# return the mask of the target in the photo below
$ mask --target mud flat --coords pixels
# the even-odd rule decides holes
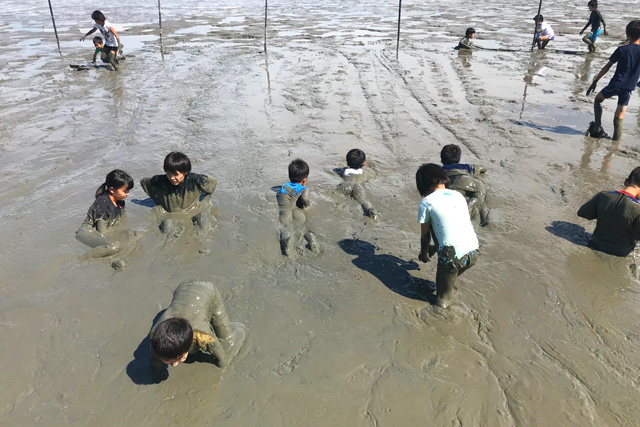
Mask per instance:
[[[64,56],[59,58],[47,11],[37,1],[10,1],[0,14],[0,233],[0,321],[1,357],[0,423],[4,425],[359,425],[553,425],[634,426],[640,418],[639,285],[630,272],[635,259],[612,259],[584,247],[593,225],[576,217],[577,208],[599,189],[617,189],[638,161],[639,98],[634,92],[625,119],[625,133],[620,144],[584,138],[594,100],[583,93],[623,37],[624,27],[637,11],[631,2],[602,7],[610,36],[598,39],[600,52],[592,56],[528,51],[534,6],[502,1],[452,1],[407,5],[403,12],[403,35],[397,60],[395,49],[396,6],[370,1],[281,2],[270,9],[268,54],[262,53],[262,3],[255,1],[205,3],[163,0],[165,61],[161,60],[154,7],[117,1],[104,14],[118,26],[128,57],[118,73],[100,69],[76,72],[67,65],[91,59],[91,44],[76,41],[90,26],[90,13],[67,1],[53,2]],[[169,243],[157,230],[158,223],[139,184],[129,194],[127,227],[141,233],[129,249],[124,270],[114,272],[108,260],[83,260],[86,249],[73,238],[105,173],[118,166],[138,179],[161,172],[163,157],[171,150],[185,151],[193,161],[193,170],[219,179],[212,201],[217,221],[212,237],[204,241],[188,233]],[[455,304],[445,312],[431,306],[436,264],[417,264],[418,245],[416,169],[422,162],[437,162],[442,145],[460,143],[464,161],[486,165],[492,226],[478,229],[482,253],[479,263],[459,280]],[[170,370],[168,381],[148,386],[148,332],[155,315],[169,304],[174,287],[188,278],[215,282],[223,294],[231,320],[244,323],[250,333],[238,359],[225,370],[195,361]],[[275,188],[286,181],[286,164],[298,156],[310,163],[311,218],[322,252],[285,259],[280,253]],[[381,213],[379,222],[364,217],[360,206],[335,191],[346,152],[355,147],[365,150],[374,178],[366,184],[368,198]],[[549,49],[587,51],[577,34],[588,18],[588,9],[559,0],[542,11],[558,35]],[[468,56],[452,50],[468,25],[477,28],[478,45],[515,51],[477,51]],[[616,106],[605,102],[605,130]]]

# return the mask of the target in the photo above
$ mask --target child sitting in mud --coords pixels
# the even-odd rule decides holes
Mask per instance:
[[[633,20],[626,26],[626,33],[629,44],[617,48],[611,56],[608,62],[594,79],[586,93],[588,95],[596,89],[597,82],[608,72],[614,63],[618,63],[614,75],[607,86],[598,93],[594,102],[594,121],[590,123],[587,134],[595,138],[608,138],[601,125],[602,113],[602,103],[605,99],[618,96],[618,104],[614,116],[614,133],[612,139],[618,142],[621,138],[623,129],[623,118],[633,91],[638,83],[640,76],[640,20]]]
[[[449,183],[449,179],[444,169],[435,164],[423,164],[416,173],[416,182],[419,193],[424,197],[419,206],[418,215],[418,221],[421,225],[421,249],[418,259],[425,263],[429,261],[434,252],[430,247],[432,232],[434,236],[438,254],[438,263],[436,276],[437,300],[437,305],[444,308],[449,306],[457,277],[476,263],[479,252],[479,245],[478,240],[470,220],[464,197],[459,193],[446,188]]]
[[[150,331],[150,366],[154,382],[160,382],[168,377],[167,365],[175,366],[186,361],[189,355],[200,352],[214,357],[217,366],[224,367],[230,364],[243,344],[246,336],[244,326],[238,323],[231,324],[225,309],[221,294],[212,282],[188,281],[179,285],[174,292],[171,304],[162,314]]]
[[[487,168],[481,166],[459,163],[461,158],[461,150],[459,146],[455,144],[448,144],[441,151],[441,161],[450,181],[448,188],[455,190],[461,193],[466,199],[470,216],[472,219],[480,215],[480,226],[486,226],[489,222],[489,211],[486,205],[486,189],[484,183],[479,179],[479,175],[486,172]]]
[[[540,49],[545,49],[548,43],[555,39],[554,33],[550,25],[544,21],[543,15],[536,15],[533,19],[537,24],[535,38],[535,42],[539,50]]]
[[[379,215],[372,205],[366,199],[366,194],[363,184],[371,177],[363,168],[366,164],[366,155],[361,149],[351,149],[346,156],[347,167],[343,169],[341,174],[343,178],[343,182],[338,187],[344,194],[351,197],[361,205],[365,215],[373,219],[377,219]]]
[[[86,255],[93,258],[110,256],[120,252],[120,242],[110,242],[103,234],[117,225],[125,213],[125,200],[129,193],[134,187],[134,181],[126,172],[116,169],[108,173],[104,183],[96,190],[94,202],[88,211],[84,221],[76,233],[76,239],[93,249]]]
[[[165,157],[164,168],[165,174],[142,179],[140,183],[144,191],[153,201],[158,209],[171,213],[187,211],[194,209],[198,206],[207,207],[210,199],[217,185],[217,180],[206,175],[191,173],[191,163],[188,157],[180,152],[171,152]],[[198,234],[207,234],[212,228],[213,215],[205,211],[192,216],[192,221]],[[171,218],[165,218],[160,225],[160,230],[169,236],[178,237],[184,230],[184,226],[180,223]]]
[[[310,249],[314,252],[319,252],[319,246],[316,238],[314,234],[305,227],[306,217],[303,210],[310,205],[309,190],[304,186],[307,181],[309,173],[309,167],[307,163],[300,159],[296,159],[289,164],[288,169],[288,173],[290,182],[282,185],[276,196],[279,209],[279,220],[281,225],[280,234],[280,241],[282,250],[285,256],[291,256],[294,250],[302,240],[300,236],[303,235],[308,244]]]
[[[599,10],[597,10],[598,4],[596,0],[590,0],[588,3],[588,7],[591,13],[589,20],[585,26],[579,33],[581,36],[590,24],[591,26],[591,32],[585,36],[582,40],[584,42],[588,45],[588,50],[593,53],[596,52],[596,48],[595,41],[603,31],[605,36],[608,35],[606,28],[606,24]],[[602,29],[600,28],[600,24],[602,24]]]
[[[102,61],[111,64],[113,68],[117,70],[118,58],[118,52],[122,47],[118,34],[110,23],[106,19],[103,13],[97,10],[92,13],[91,18],[95,21],[94,28],[85,34],[79,41],[83,41],[98,29],[105,39],[105,44],[101,50],[101,57]],[[94,40],[94,46],[95,44],[95,38]],[[95,60],[95,54],[94,56],[94,62]]]
[[[465,33],[465,36],[461,39],[459,43],[455,48],[457,50],[470,50],[476,48],[471,40],[471,39],[475,37],[475,33],[476,33],[475,29],[471,27],[468,27]]]
[[[606,191],[600,192],[578,209],[577,215],[588,220],[597,219],[596,226],[588,246],[596,250],[616,256],[626,257],[634,250],[636,243],[640,238],[640,203],[637,199],[640,194],[640,167],[636,167],[624,182],[625,189],[617,191]]]

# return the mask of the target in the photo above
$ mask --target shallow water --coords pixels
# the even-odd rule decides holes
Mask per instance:
[[[230,425],[636,425],[640,417],[638,305],[640,289],[628,270],[633,259],[612,259],[583,246],[594,225],[576,217],[578,207],[600,189],[618,189],[636,163],[640,99],[634,94],[625,118],[625,133],[619,145],[583,137],[591,117],[593,98],[585,96],[586,87],[621,40],[636,3],[620,2],[602,8],[611,36],[599,38],[597,55],[564,55],[552,49],[587,51],[577,34],[588,18],[588,10],[567,1],[553,2],[542,11],[558,35],[547,52],[529,52],[534,5],[514,5],[503,0],[430,2],[404,5],[399,57],[395,51],[397,6],[370,1],[287,1],[270,5],[267,56],[263,52],[263,4],[249,0],[230,2],[163,1],[165,61],[161,60],[156,6],[115,1],[105,13],[120,31],[128,58],[117,73],[98,68],[77,73],[67,66],[91,60],[92,43],[76,41],[91,27],[90,12],[64,0],[53,2],[63,55],[59,57],[49,18],[41,2],[11,0],[0,12],[0,230],[0,337],[2,341],[0,420],[3,425],[106,425],[205,424]],[[143,234],[129,249],[126,268],[116,273],[108,260],[84,260],[86,249],[73,237],[106,173],[117,166],[140,178],[161,172],[163,156],[173,149],[188,153],[195,172],[212,174],[220,182],[212,200],[218,224],[210,239],[202,242],[190,233],[166,243],[139,184],[129,194],[127,227]],[[483,249],[478,264],[459,279],[455,304],[445,312],[430,306],[436,264],[415,264],[419,245],[416,213],[419,200],[413,177],[420,163],[439,160],[440,147],[450,142],[463,146],[463,161],[489,166],[487,181],[493,225],[477,230]],[[247,325],[249,336],[237,360],[225,370],[194,362],[170,369],[170,379],[159,385],[146,385],[148,345],[145,339],[155,315],[169,304],[174,288],[186,279],[211,280],[222,290],[231,319]],[[323,252],[286,259],[280,254],[274,187],[286,182],[286,164],[300,156],[311,166],[312,206],[309,217]],[[368,198],[382,214],[379,222],[368,221],[359,205],[334,192],[340,179],[333,171],[354,146],[365,150],[374,179],[367,184]],[[476,27],[479,45],[516,51],[477,51],[468,56],[452,50],[468,25]],[[610,132],[615,101],[605,102],[604,128]]]

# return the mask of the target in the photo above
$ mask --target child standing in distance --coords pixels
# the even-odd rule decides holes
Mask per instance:
[[[165,157],[164,168],[165,174],[144,178],[140,182],[141,186],[156,205],[171,213],[191,210],[200,205],[207,206],[217,185],[216,179],[206,175],[191,173],[191,160],[182,152],[171,152]],[[197,226],[197,231],[207,233],[211,227],[211,218],[207,212],[201,212],[192,217],[193,224]],[[180,224],[176,224],[170,219],[164,219],[159,227],[163,232],[177,236],[183,231],[184,227]]]
[[[219,367],[226,367],[234,359],[244,342],[246,334],[243,325],[230,322],[224,304],[222,296],[216,286],[211,282],[188,281],[179,285],[174,292],[171,304],[162,314],[150,331],[150,366],[154,382],[160,382],[168,377],[167,365],[175,366],[186,361],[189,354],[200,352],[214,356]]]
[[[582,41],[588,45],[589,52],[596,52],[596,48],[595,43],[598,36],[604,31],[604,35],[608,35],[606,28],[606,24],[601,14],[597,9],[598,5],[597,0],[590,0],[588,3],[588,7],[591,13],[589,20],[585,26],[579,33],[581,36],[590,24],[591,26],[591,31],[589,34],[585,35]],[[602,29],[600,28],[600,24],[602,24]]]
[[[343,181],[338,188],[346,195],[350,196],[360,204],[365,214],[373,219],[377,219],[379,215],[370,203],[366,199],[366,194],[363,184],[370,179],[369,174],[362,169],[366,164],[366,155],[361,149],[351,149],[346,156],[347,168],[344,168],[342,172]]]
[[[118,61],[117,56],[120,44],[119,36],[111,24],[106,19],[103,13],[97,10],[92,13],[91,18],[95,21],[94,28],[85,34],[79,41],[83,41],[97,30],[99,30],[105,40],[105,44],[102,49],[101,58],[103,62],[109,62],[116,70]]]
[[[466,30],[465,35],[460,41],[458,45],[455,49],[458,50],[467,50],[475,48],[475,47],[471,39],[475,37],[475,33],[476,33],[475,29],[471,27],[470,27]]]
[[[94,257],[109,256],[118,252],[120,248],[118,242],[110,243],[103,234],[108,230],[116,226],[125,213],[125,200],[134,185],[133,179],[124,171],[117,169],[107,173],[105,181],[97,190],[95,194],[95,201],[89,209],[83,223],[76,233],[76,239],[94,249],[89,255]]]
[[[463,196],[459,193],[445,188],[449,183],[449,179],[445,171],[439,166],[435,164],[423,164],[416,173],[416,182],[419,193],[424,197],[419,206],[418,213],[418,221],[421,225],[421,249],[418,259],[425,263],[430,260],[431,254],[429,250],[432,232],[435,238],[438,254],[438,263],[436,276],[437,298],[437,305],[444,308],[449,306],[457,277],[476,263],[479,252],[479,243],[470,219],[466,202]]]
[[[319,248],[315,235],[304,226],[306,219],[303,209],[307,208],[310,204],[309,190],[305,186],[309,173],[309,167],[307,163],[300,159],[296,159],[288,165],[288,174],[290,182],[283,184],[278,192],[276,197],[279,209],[279,218],[281,226],[280,235],[280,241],[282,250],[285,256],[291,256],[295,247],[300,240],[299,235],[303,234],[305,239],[308,243],[310,248],[313,252],[317,252]]]
[[[536,34],[535,41],[537,45],[538,49],[544,49],[551,40],[554,40],[554,33],[550,25],[544,21],[543,15],[536,15],[533,19],[537,24]]]
[[[594,121],[590,123],[587,133],[596,138],[608,137],[601,126],[602,112],[602,103],[605,99],[618,96],[618,104],[614,116],[614,133],[612,139],[616,141],[621,139],[623,128],[622,123],[632,92],[635,88],[640,77],[640,20],[633,20],[626,26],[626,34],[629,41],[628,45],[618,47],[610,57],[608,62],[594,79],[586,93],[588,95],[596,89],[597,82],[607,73],[614,63],[618,63],[614,75],[607,86],[600,91],[594,100]]]
[[[461,150],[459,146],[455,144],[449,144],[442,148],[440,156],[443,166],[442,166],[450,180],[449,188],[458,191],[464,196],[467,201],[469,213],[472,219],[479,213],[480,219],[480,226],[486,226],[489,222],[489,211],[485,204],[486,198],[486,189],[484,183],[479,179],[479,175],[486,172],[487,168],[478,165],[460,164]]]

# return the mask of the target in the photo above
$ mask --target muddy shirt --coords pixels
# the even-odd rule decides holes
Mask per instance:
[[[290,209],[296,206],[301,209],[308,207],[310,203],[309,190],[305,187],[298,183],[291,183],[291,182],[283,185],[275,198],[277,198],[278,205],[281,210],[286,209]]]
[[[467,164],[461,164],[457,163],[455,164],[448,164],[442,166],[450,180],[449,188],[464,192],[469,191],[475,191],[476,186],[471,181],[477,179],[477,174],[485,172],[486,168],[479,166]]]
[[[600,27],[601,23],[605,22],[604,21],[601,14],[598,10],[595,10],[591,12],[589,20],[590,21],[586,24],[592,26],[591,31],[594,35],[597,32]]]
[[[200,351],[207,353],[212,353],[210,347],[216,339],[216,336],[211,323],[218,305],[222,303],[219,293],[213,283],[190,281],[181,284],[174,292],[171,304],[163,313],[151,329],[149,337],[151,339],[158,324],[168,319],[177,317],[187,319],[193,330],[193,341],[189,353],[191,354]],[[155,371],[164,368],[164,364],[151,348],[151,368]]]
[[[179,185],[175,186],[170,182],[166,175],[159,175],[149,178],[143,178],[140,183],[143,189],[156,204],[162,206],[167,212],[178,212],[187,210],[193,207],[199,202],[201,195],[208,195],[213,193],[217,185],[217,181],[213,178],[200,174],[192,173],[188,173],[185,177],[184,181]]]
[[[98,222],[105,221],[107,228],[111,228],[117,224],[125,212],[125,201],[117,201],[117,206],[115,206],[108,194],[103,194],[95,198],[94,202],[88,211],[81,228],[91,228],[98,229]]]
[[[640,202],[628,194],[618,191],[600,192],[580,208],[577,213],[580,217],[591,220],[596,218],[597,222],[589,246],[597,250],[618,256],[626,256],[634,249],[636,242],[640,237]]]
[[[361,168],[359,169],[345,168],[342,174],[345,185],[358,183],[363,184],[371,178],[370,174],[366,171]]]
[[[474,46],[471,40],[468,36],[464,36],[460,41],[457,47],[457,49],[473,49]]]
[[[632,91],[634,90],[640,77],[640,45],[636,44],[630,44],[624,46],[618,47],[614,52],[609,59],[612,63],[618,63],[615,73],[607,87],[611,89],[622,89]]]

